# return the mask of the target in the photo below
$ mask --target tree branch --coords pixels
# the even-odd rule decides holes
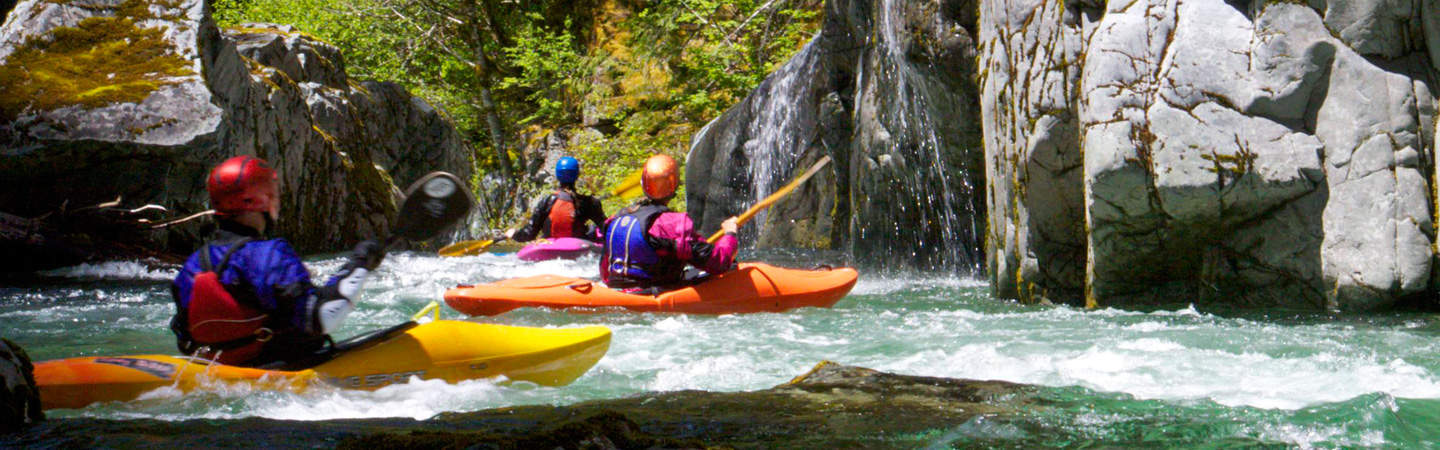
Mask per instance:
[[[758,8],[748,17],[738,25],[735,29],[725,36],[725,40],[728,41],[742,30],[755,18],[768,8],[776,3],[777,0],[769,0]]]

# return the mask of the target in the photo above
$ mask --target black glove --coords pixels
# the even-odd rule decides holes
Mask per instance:
[[[362,241],[355,246],[350,257],[350,265],[366,268],[369,271],[373,271],[381,262],[385,255],[385,249],[383,244],[375,239]]]

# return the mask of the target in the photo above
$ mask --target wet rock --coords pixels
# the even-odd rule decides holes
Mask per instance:
[[[282,217],[277,231],[303,251],[338,250],[361,239],[384,234],[395,211],[397,189],[431,170],[446,170],[469,179],[468,153],[453,129],[436,110],[393,84],[349,80],[339,51],[286,26],[251,25],[221,31],[213,24],[203,1],[89,0],[62,2],[32,0],[20,2],[0,28],[0,85],[0,175],[7,187],[0,190],[0,211],[31,218],[67,204],[94,204],[121,196],[129,202],[158,204],[178,212],[196,212],[208,209],[203,177],[212,165],[235,154],[252,154],[267,159],[281,171]],[[151,246],[186,254],[202,236],[197,227],[179,227],[151,233]],[[106,42],[101,51],[81,57],[90,48],[77,42]],[[84,61],[94,67],[74,67]]]
[[[136,445],[197,446],[241,442],[251,446],[276,447],[341,446],[347,448],[687,448],[710,447],[763,448],[884,448],[925,446],[930,432],[951,429],[979,418],[1004,421],[1046,407],[1036,387],[997,381],[981,381],[897,375],[826,362],[788,383],[760,391],[723,393],[696,391],[650,393],[618,399],[592,401],[560,407],[538,405],[509,407],[468,413],[447,413],[428,420],[382,419],[300,422],[259,419],[170,422],[149,420],[129,421],[81,419],[51,420],[18,437],[0,437],[0,445],[58,445],[123,447]]]
[[[833,200],[791,196],[778,206],[784,212],[768,214],[758,232],[746,230],[742,240],[754,239],[763,245],[844,248],[860,259],[925,267],[979,268],[978,246],[984,213],[976,180],[983,180],[975,67],[973,1],[937,0],[918,2],[833,0],[826,3],[825,21],[817,37],[741,102],[695,135],[687,161],[687,208],[704,229],[714,229],[725,218],[739,213],[801,172],[819,155],[830,155],[836,164],[812,182],[824,185],[805,195],[832,196]]]
[[[0,378],[4,383],[0,393],[0,433],[17,431],[41,421],[44,417],[38,393],[33,376],[33,366],[29,357],[23,349],[7,339],[0,339]]]

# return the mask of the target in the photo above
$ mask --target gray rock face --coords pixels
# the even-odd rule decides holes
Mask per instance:
[[[919,2],[834,0],[827,3],[824,28],[811,43],[742,102],[711,123],[695,137],[687,162],[687,208],[708,230],[778,188],[824,153],[836,161],[832,172],[810,182],[819,184],[801,196],[792,196],[767,215],[758,233],[743,235],[766,245],[847,248],[859,259],[923,266],[978,267],[978,245],[984,208],[979,197],[981,170],[977,90],[973,80],[975,59],[973,2],[936,0]]]
[[[396,183],[403,185],[432,170],[446,170],[468,179],[472,169],[461,140],[436,110],[393,84],[349,80],[339,51],[288,28],[254,24],[222,32],[210,21],[204,1],[170,3],[130,0],[120,3],[82,0],[70,2],[25,1],[18,4],[0,31],[0,68],[22,64],[39,42],[70,30],[100,29],[96,23],[124,23],[136,36],[101,36],[147,49],[184,62],[167,72],[145,72],[131,84],[99,85],[104,89],[133,89],[106,102],[85,102],[89,90],[57,104],[31,103],[5,111],[0,137],[0,178],[10,185],[0,191],[0,209],[23,215],[42,214],[66,202],[88,204],[124,196],[127,202],[161,204],[179,212],[207,210],[204,176],[212,165],[232,155],[251,154],[269,160],[281,173],[282,216],[276,234],[287,237],[302,251],[337,250],[360,239],[383,235],[396,208]],[[185,252],[198,237],[183,227],[153,238]],[[121,72],[113,67],[87,67],[81,73]],[[29,87],[22,81],[7,86],[15,91]],[[49,56],[53,60],[65,55],[53,47]]]
[[[981,113],[984,136],[987,200],[986,266],[995,295],[1007,298],[1077,300],[1084,287],[1085,241],[1081,152],[1076,111],[1078,96],[1075,90],[1084,35],[1079,22],[1085,19],[1080,9],[1063,7],[1062,2],[1040,1],[981,2],[979,32],[981,72]]]
[[[687,212],[696,219],[701,230],[715,230],[725,218],[738,214],[786,183],[790,177],[806,169],[800,164],[818,159],[807,155],[830,155],[835,162],[800,191],[793,194],[755,221],[762,226],[742,228],[742,240],[756,239],[768,246],[784,246],[842,239],[844,227],[833,227],[834,222],[848,220],[848,216],[818,209],[821,203],[835,204],[837,186],[833,184],[815,189],[827,180],[832,182],[849,168],[848,151],[849,92],[836,93],[847,73],[828,58],[821,58],[832,46],[823,32],[789,62],[769,77],[743,101],[697,133],[686,161]],[[830,217],[831,227],[794,225],[790,220],[796,219],[817,224],[818,217]],[[857,51],[836,53],[834,58],[856,58]]]
[[[1029,5],[987,0],[981,7],[982,88],[990,211],[987,254],[993,289],[1003,297],[1075,299],[1084,294],[1090,304],[1144,303],[1179,298],[1190,301],[1343,310],[1370,309],[1431,290],[1433,259],[1434,108],[1432,47],[1426,45],[1429,1],[1414,2],[1401,9],[1358,2],[1335,2],[1315,8],[1289,3],[1234,4],[1216,0],[1114,2],[1104,5],[1036,1]]]

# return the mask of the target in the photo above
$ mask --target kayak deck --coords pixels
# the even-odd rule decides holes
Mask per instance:
[[[736,270],[712,277],[701,283],[652,296],[620,292],[586,279],[553,275],[543,275],[454,288],[444,294],[445,302],[455,309],[469,315],[497,315],[520,307],[571,308],[598,308],[617,307],[639,312],[669,312],[703,314],[778,312],[800,307],[829,307],[848,294],[858,279],[858,272],[850,268],[822,270],[802,270],[781,268],[761,263],[744,263]]]
[[[419,325],[382,342],[345,353],[315,367],[296,371],[254,369],[224,365],[190,357],[161,355],[69,358],[36,363],[34,373],[44,408],[78,408],[95,402],[132,400],[149,391],[170,386],[185,393],[217,384],[244,384],[260,390],[302,391],[319,385],[369,390],[407,381],[412,377],[443,380],[451,383],[502,376],[514,381],[526,381],[549,386],[567,385],[593,367],[608,350],[612,333],[601,326],[557,329],[518,327],[443,320]]]
[[[565,237],[561,238],[539,239],[521,248],[517,253],[517,257],[522,260],[534,262],[555,259],[575,259],[586,255],[595,254],[601,251],[602,247],[595,243],[585,239]]]

